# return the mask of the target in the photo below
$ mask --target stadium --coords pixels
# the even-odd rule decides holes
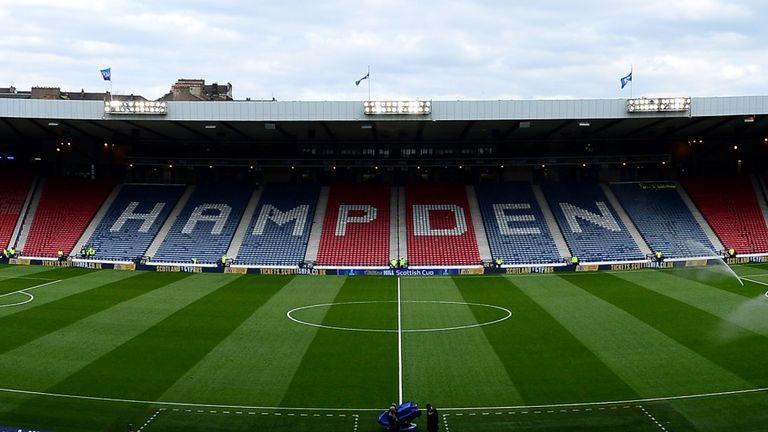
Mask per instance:
[[[35,89],[27,95],[15,90],[0,98],[0,133],[2,170],[0,240],[5,248],[0,276],[0,424],[8,430],[83,431],[195,431],[298,430],[381,431],[377,418],[392,403],[435,404],[442,431],[552,430],[695,431],[765,430],[768,395],[768,320],[768,213],[765,166],[768,143],[768,97],[698,97],[574,100],[280,102],[275,100],[146,100],[134,96],[46,97],[53,89]],[[200,82],[201,94],[219,94]],[[425,414],[414,422],[426,431]]]

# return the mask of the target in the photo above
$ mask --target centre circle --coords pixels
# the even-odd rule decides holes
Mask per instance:
[[[301,319],[297,317],[301,311],[305,311],[324,308],[329,309],[334,307],[347,306],[359,306],[398,303],[394,300],[389,301],[383,300],[378,301],[364,301],[329,303],[317,304],[298,307],[287,311],[286,316],[291,320],[299,324],[320,328],[346,331],[388,333],[397,333],[398,328],[383,328],[340,326],[319,323],[306,319]],[[447,301],[425,301],[405,300],[399,302],[402,304],[415,304],[456,305],[489,309],[499,312],[497,317],[490,318],[482,322],[478,322],[470,324],[427,328],[402,328],[398,330],[404,333],[433,332],[459,330],[480,327],[499,323],[508,319],[512,316],[512,312],[508,309],[500,306],[478,303]]]

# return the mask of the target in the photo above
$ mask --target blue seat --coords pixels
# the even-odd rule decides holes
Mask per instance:
[[[608,201],[598,183],[580,183],[570,184],[548,183],[543,186],[545,194],[571,252],[584,262],[621,261],[645,259],[645,257]]]
[[[152,261],[165,262],[188,262],[194,257],[200,262],[217,263],[227,251],[252,192],[251,188],[240,186],[226,186],[198,185],[171,228]]]
[[[255,265],[297,265],[303,261],[318,199],[319,187],[310,185],[276,185],[268,185],[262,193],[259,202],[237,255],[236,263]]]
[[[96,250],[100,259],[130,260],[143,255],[155,237],[183,192],[184,186],[168,185],[143,185],[125,184],[88,241]],[[74,251],[75,255],[80,251]]]
[[[715,248],[710,241],[681,198],[676,188],[657,188],[647,184],[636,183],[611,184],[612,189],[642,235],[653,251],[661,251],[665,257],[674,258],[704,256],[714,254]]]
[[[502,257],[504,264],[539,264],[560,262],[562,258],[559,254],[553,238],[529,183],[523,182],[512,182],[497,184],[482,184],[475,187],[491,251],[493,258]]]

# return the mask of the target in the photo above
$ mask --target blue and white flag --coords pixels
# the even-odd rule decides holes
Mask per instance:
[[[624,77],[620,78],[621,86],[622,89],[630,82],[632,81],[632,70],[629,74]]]
[[[359,86],[362,81],[368,79],[370,74],[369,71],[367,74],[358,80],[355,81],[355,85],[358,86]]]
[[[111,81],[111,68],[101,69],[100,71],[104,80],[107,81]]]

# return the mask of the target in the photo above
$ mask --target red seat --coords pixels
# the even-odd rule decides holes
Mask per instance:
[[[480,263],[479,253],[464,186],[447,184],[426,184],[407,186],[406,199],[408,234],[408,260],[410,265],[422,266],[433,265],[475,265]],[[424,235],[414,231],[414,205],[451,205],[458,206],[462,211],[467,228],[461,234],[439,235]],[[417,217],[429,217],[429,227],[435,230],[444,230],[449,231],[456,228],[456,218],[451,211],[439,210],[431,210],[427,213],[420,213]]]
[[[383,185],[370,185],[350,184],[348,185],[338,185],[331,187],[323,227],[317,261],[321,265],[358,266],[385,266],[389,263],[390,233],[390,187]],[[361,205],[370,206],[376,209],[376,217],[368,222],[350,222],[346,224],[343,233],[337,233],[337,223],[339,216],[339,210],[342,205]],[[350,210],[347,216],[359,218],[365,216],[365,212],[358,210]]]
[[[2,185],[0,188],[0,237],[1,249],[8,246],[14,229],[20,214],[21,209],[31,184],[31,178],[27,177],[9,176],[2,180]]]
[[[108,182],[96,182],[88,180],[74,179],[48,178],[44,184],[41,198],[35,214],[27,240],[22,253],[27,256],[56,256],[57,250],[61,250],[68,255],[112,189],[112,184]]]
[[[682,183],[687,191],[698,207],[707,221],[726,248],[733,248],[739,253],[753,253],[768,252],[768,228],[758,203],[750,177],[739,176],[737,177],[690,177],[683,179]]]

